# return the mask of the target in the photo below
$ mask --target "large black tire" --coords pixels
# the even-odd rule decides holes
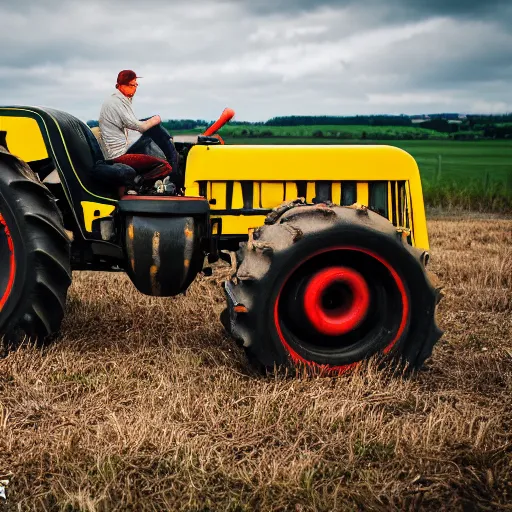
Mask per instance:
[[[431,354],[434,345],[442,334],[435,322],[435,307],[440,298],[440,289],[433,286],[425,269],[427,259],[424,252],[411,247],[402,233],[383,217],[366,209],[322,204],[310,206],[300,203],[269,215],[265,225],[255,231],[253,239],[242,246],[236,257],[239,263],[236,278],[225,283],[228,307],[221,320],[228,332],[244,347],[250,360],[264,370],[279,367],[306,368],[315,372],[342,373],[364,360],[379,354],[410,369],[418,369]]]
[[[27,165],[6,152],[0,146],[0,339],[4,338],[4,344],[12,346],[26,339],[42,341],[59,330],[64,315],[67,291],[71,281],[70,254],[70,240],[64,228],[61,214],[52,195]]]

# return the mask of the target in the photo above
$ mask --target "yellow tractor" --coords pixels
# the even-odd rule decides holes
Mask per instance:
[[[226,307],[220,318],[227,332],[245,349],[250,361],[262,369],[302,367],[315,372],[342,373],[374,355],[414,369],[421,367],[441,335],[435,321],[435,308],[441,294],[426,272],[429,246],[419,171],[414,159],[401,149],[385,146],[255,146],[225,145],[221,139],[203,135],[192,141],[174,139],[184,180],[184,192],[177,196],[158,189],[134,195],[120,195],[119,188],[96,175],[97,162],[105,162],[99,143],[88,126],[68,113],[46,108],[22,107],[0,107],[0,337],[14,346],[23,337],[44,340],[59,329],[65,311],[66,297],[73,270],[125,271],[140,293],[156,296],[173,296],[184,292],[200,272],[207,272],[219,257],[233,263],[233,276],[224,283]]]

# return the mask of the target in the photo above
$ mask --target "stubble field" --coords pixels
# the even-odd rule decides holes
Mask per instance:
[[[439,324],[446,332],[425,369],[413,378],[401,379],[368,365],[348,376],[318,379],[262,377],[251,372],[241,351],[225,336],[217,319],[224,303],[219,284],[227,269],[217,268],[213,277],[199,279],[184,297],[160,300],[138,294],[125,275],[75,273],[61,336],[46,350],[24,347],[0,360],[0,480],[8,480],[6,501],[0,498],[0,510],[233,510],[476,510],[512,510],[512,220],[501,217],[430,218],[431,266],[445,284],[446,295],[439,308]]]

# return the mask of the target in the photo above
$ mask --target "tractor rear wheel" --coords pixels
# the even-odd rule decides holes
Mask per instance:
[[[64,229],[62,217],[54,198],[45,186],[41,184],[30,168],[25,164],[0,148],[0,328],[0,340],[4,337],[4,343],[12,345],[22,341],[24,337],[40,341],[59,330],[64,313],[67,291],[71,281],[70,254],[70,241]]]
[[[424,267],[425,253],[410,246],[402,233],[386,219],[364,207],[344,207],[325,204],[307,205],[297,202],[269,215],[264,226],[255,231],[252,239],[242,246],[236,257],[239,263],[235,279],[225,283],[228,307],[221,320],[228,331],[245,349],[251,361],[264,369],[276,367],[304,367],[315,373],[343,373],[369,358],[379,354],[396,362],[406,363],[410,369],[418,369],[431,354],[434,345],[442,334],[435,323],[435,307],[440,298],[440,290],[434,288]]]

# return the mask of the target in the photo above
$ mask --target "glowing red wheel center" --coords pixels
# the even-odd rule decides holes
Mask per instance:
[[[4,232],[7,243],[7,248],[9,255],[9,267],[8,271],[5,267],[1,270],[7,271],[7,282],[4,289],[2,291],[2,283],[3,277],[0,272],[0,311],[2,310],[12,290],[16,271],[16,263],[14,253],[14,248],[13,243],[9,229],[5,220],[0,212],[0,229]],[[0,245],[0,256],[2,253],[2,248]],[[0,237],[0,242],[2,241]]]
[[[360,273],[350,268],[340,266],[327,268],[320,271],[313,276],[307,285],[304,295],[304,306],[307,317],[317,331],[326,335],[337,336],[347,333],[359,326],[366,316],[370,301],[370,294],[367,283]]]

